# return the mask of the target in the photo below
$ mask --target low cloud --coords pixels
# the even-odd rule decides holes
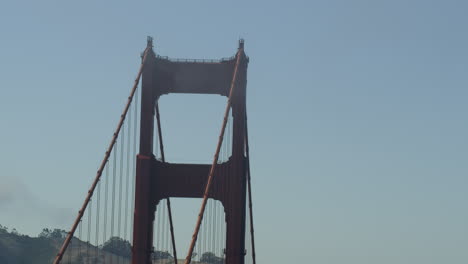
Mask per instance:
[[[15,228],[26,234],[35,236],[43,227],[62,228],[68,228],[74,217],[73,212],[70,208],[60,208],[44,201],[30,190],[27,185],[18,178],[8,177],[2,177],[0,187],[0,210],[1,214],[0,223],[11,228]]]

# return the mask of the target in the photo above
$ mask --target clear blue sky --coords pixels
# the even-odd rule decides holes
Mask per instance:
[[[239,37],[244,37],[250,61],[248,75],[248,103],[258,255],[259,263],[388,264],[468,264],[468,21],[466,1],[357,1],[69,1],[1,1],[0,10],[0,224],[15,227],[21,232],[36,235],[45,226],[68,228],[80,205],[110,138],[136,73],[147,35],[155,37],[155,52],[171,57],[192,58],[218,58],[234,55]],[[210,159],[217,139],[207,136],[198,141],[186,140],[178,143],[177,136],[195,138],[178,120],[191,120],[191,113],[205,113],[209,120],[221,118],[224,100],[220,97],[184,99],[168,98],[163,106],[168,136],[168,157],[175,160]],[[219,130],[219,123],[206,122],[207,130],[215,137]],[[179,232],[179,236],[190,237],[191,227]]]

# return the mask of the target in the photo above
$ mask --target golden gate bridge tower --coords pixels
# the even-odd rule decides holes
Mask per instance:
[[[141,65],[116,129],[83,204],[53,263],[104,263],[161,264],[178,263],[177,254],[170,198],[201,198],[201,205],[188,251],[183,260],[185,264],[193,263],[234,264],[255,263],[255,251],[248,134],[246,103],[247,68],[249,60],[244,51],[244,41],[240,39],[236,56],[218,60],[192,60],[172,59],[158,55],[153,51],[153,39],[148,37],[147,46],[142,55]],[[212,146],[215,151],[212,164],[168,163],[165,158],[159,104],[160,97],[169,94],[213,94],[228,97],[216,147]],[[141,78],[141,92],[138,88]],[[115,250],[117,244],[123,246]]]

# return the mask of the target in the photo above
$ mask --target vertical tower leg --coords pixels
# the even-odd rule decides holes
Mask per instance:
[[[226,251],[226,264],[244,264],[245,248],[245,199],[242,194],[243,193],[242,189],[246,190],[245,189],[245,185],[243,186],[236,183],[237,187],[231,189],[232,192],[237,194],[235,195],[231,195],[230,199],[234,199],[227,208],[226,213],[227,220]]]
[[[152,161],[154,156],[152,152],[154,123],[154,107],[155,102],[153,94],[155,59],[154,53],[150,52],[147,57],[142,75],[141,108],[140,137],[140,145],[139,154],[137,158],[135,196],[134,226],[133,233],[132,264],[147,264],[151,263],[151,257],[153,237],[153,225],[155,209],[152,200],[151,189]]]
[[[146,264],[150,263],[151,251],[152,251],[153,231],[154,211],[150,197],[150,189],[147,187],[151,186],[150,180],[151,172],[151,160],[149,157],[138,155],[137,160],[136,185],[134,221],[133,231],[134,237],[133,236],[132,260],[132,264]]]
[[[238,78],[237,85],[232,103],[233,127],[232,155],[233,165],[229,181],[229,195],[226,202],[227,206],[226,214],[227,212],[226,259],[226,264],[244,264],[245,250],[245,229],[246,207],[246,187],[245,152],[245,135],[246,87],[246,64],[245,57],[242,57]]]

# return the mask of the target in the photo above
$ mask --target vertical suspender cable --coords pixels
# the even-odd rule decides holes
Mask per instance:
[[[121,236],[122,214],[123,204],[122,206],[123,184],[124,169],[123,165],[124,163],[125,143],[125,127],[124,127],[121,132],[120,152],[120,156],[119,181],[119,191],[118,212],[118,217],[117,234],[118,238],[122,238]]]
[[[132,178],[131,183],[132,181],[131,192],[131,199],[130,203],[131,209],[130,208],[131,216],[131,221],[130,230],[133,230],[134,218],[133,219],[134,213],[133,215],[134,210],[135,196],[136,173],[136,159],[132,157]],[[139,101],[138,94],[137,92],[135,96],[134,107],[134,124],[133,131],[134,129],[133,138],[133,157],[136,157],[137,153],[137,142],[138,120],[138,111]],[[133,239],[133,232],[130,232],[130,241],[134,240]]]
[[[125,145],[125,127],[124,127],[121,132],[122,133],[120,139],[120,161],[119,166],[120,164],[119,171],[119,189],[118,198],[119,196],[118,204],[118,208],[117,235],[115,235],[119,238],[122,238],[121,234],[122,214],[122,204],[123,178],[124,170],[123,165],[124,161]],[[117,258],[118,262],[116,263],[121,263],[122,256],[117,255]]]
[[[154,230],[155,229],[153,238],[154,246],[153,245],[154,249],[153,256],[156,256],[156,252],[159,247],[160,228],[160,224],[161,222],[159,219],[160,211],[161,211],[160,207],[161,207],[159,202],[156,207],[156,211],[155,220],[156,224],[155,228],[153,225]]]
[[[101,200],[100,202],[101,185],[101,181],[98,182],[97,191],[97,199],[96,216],[96,220],[95,239],[95,257],[98,257],[99,255],[98,247],[99,245],[99,233],[100,215],[100,206]]]
[[[87,225],[88,223],[87,232],[87,241],[86,256],[89,261],[90,256],[89,255],[90,243],[90,239],[92,223],[92,206],[93,204],[91,199],[90,202],[90,203],[87,209]]]
[[[107,163],[105,169],[105,188],[104,207],[104,216],[103,235],[103,245],[105,244],[107,237],[107,219],[108,207],[107,209],[108,201],[108,195],[109,175],[109,160],[107,160]],[[104,256],[103,262],[106,263],[106,256],[105,252],[103,252],[103,256]]]
[[[148,53],[151,49],[151,45],[147,45],[146,49],[145,49],[140,67],[132,89],[126,105],[124,108],[123,114],[121,116],[119,122],[103,159],[96,174],[95,180],[94,181],[90,188],[83,204],[74,223],[63,244],[54,260],[53,264],[59,264],[75,232],[94,191],[99,180],[102,174],[104,167],[109,156],[117,139],[119,133],[125,119],[125,117],[132,101],[135,92],[139,82]]]
[[[172,245],[174,256],[175,264],[178,262],[176,250],[175,238],[173,224],[172,213],[170,200],[168,197],[166,200],[167,205],[170,228],[171,235]],[[162,138],[162,131],[161,127],[160,116],[159,106],[160,105],[156,104],[156,115],[158,131],[159,140],[159,144],[161,155],[162,162],[165,162],[165,158],[164,149]]]
[[[214,207],[216,206],[215,201],[213,198],[210,202],[211,202],[211,206],[210,227],[209,225],[210,231],[210,252],[214,252],[214,218]]]
[[[117,159],[117,150],[113,151],[113,168],[112,179],[112,183],[111,206],[111,223],[110,238],[112,239],[115,235],[114,231],[115,207],[115,199],[116,179]],[[117,145],[116,150],[118,147]],[[118,144],[118,143],[119,142],[115,143]]]
[[[127,127],[128,131],[127,136],[127,153],[126,170],[126,174],[125,195],[125,201],[124,220],[125,218],[124,225],[124,240],[127,240],[128,219],[129,217],[128,212],[129,188],[130,168],[130,150],[131,132],[132,118],[131,107],[129,113],[129,118],[127,121]]]
[[[213,226],[213,248],[212,252],[216,255],[217,241],[217,234],[218,236],[217,227],[218,211],[217,209],[219,205],[216,201],[215,203],[214,210],[214,214],[213,219],[214,217]]]
[[[190,244],[189,251],[187,255],[184,264],[190,264],[193,251],[197,238],[206,205],[211,186],[213,179],[215,168],[216,167],[223,139],[227,121],[231,106],[231,100],[233,93],[237,77],[237,73],[241,55],[243,51],[241,47],[236,55],[236,62],[234,70],[233,77],[231,84],[228,100],[225,111],[222,126],[217,145],[214,158],[210,170],[208,177],[207,183],[205,189],[202,203],[198,217],[194,233]]]
[[[68,263],[72,264],[71,263],[71,257],[73,253],[73,238],[70,242],[70,252],[68,252]]]
[[[79,233],[78,231],[79,235],[78,244],[79,245],[78,252],[78,256],[79,258],[82,254],[81,250],[82,240],[82,221],[80,218],[79,227]]]
[[[162,221],[162,226],[161,235],[162,239],[161,246],[161,251],[164,252],[166,247],[166,220],[167,222],[166,214],[167,208],[163,206],[162,209],[162,215],[161,213]]]
[[[250,167],[249,146],[248,138],[247,119],[247,113],[245,116],[245,144],[247,163],[247,170],[248,192],[249,206],[250,226],[251,240],[252,254],[253,264],[256,264],[256,255],[255,250],[254,233],[253,212],[252,196],[251,187],[251,178]]]

